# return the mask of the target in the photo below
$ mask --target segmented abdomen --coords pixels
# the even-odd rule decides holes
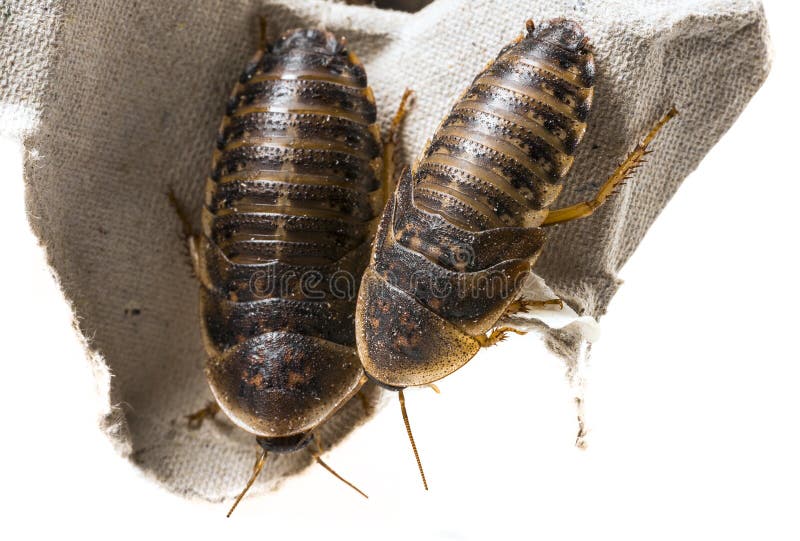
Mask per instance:
[[[545,240],[541,225],[562,187],[561,181],[572,165],[573,154],[584,133],[593,92],[594,64],[588,41],[579,25],[570,21],[556,20],[536,29],[509,45],[473,82],[440,125],[418,163],[401,178],[395,197],[383,220],[376,241],[372,267],[386,282],[393,284],[436,315],[472,336],[490,330],[519,292]]]
[[[204,291],[204,317],[207,345],[214,355],[257,335],[275,331],[302,334],[348,346],[354,345],[352,322],[356,289],[364,266],[372,221],[380,210],[380,150],[374,100],[362,66],[331,33],[319,30],[298,30],[287,33],[251,61],[232,94],[218,136],[211,174],[206,185],[201,252]],[[336,272],[343,276],[337,283]]]
[[[439,215],[452,224],[468,231],[479,231],[501,227],[536,227],[545,218],[547,208],[561,191],[561,181],[572,165],[574,151],[586,128],[585,122],[592,101],[594,69],[593,58],[582,30],[575,22],[559,20],[536,29],[501,52],[495,61],[480,74],[441,124],[413,173],[415,205],[419,208]]]

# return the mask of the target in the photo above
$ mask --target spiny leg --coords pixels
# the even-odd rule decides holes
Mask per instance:
[[[374,412],[374,408],[370,400],[369,396],[365,393],[364,389],[364,385],[366,384],[368,379],[365,374],[361,376],[359,383],[359,389],[356,395],[360,402],[365,416],[371,416]]]
[[[236,499],[226,516],[229,518],[235,509],[248,491],[252,486],[264,467],[267,455],[267,451],[263,450],[257,459],[253,469],[253,472],[245,487]]]
[[[559,309],[563,309],[563,300],[559,298],[543,300],[533,300],[519,299],[512,302],[507,308],[503,316],[508,316],[519,313],[525,313],[534,308],[539,308],[551,305],[557,305]]]
[[[383,138],[383,175],[382,184],[384,188],[384,206],[394,192],[396,181],[396,173],[398,157],[397,146],[401,126],[410,106],[413,95],[413,90],[406,88],[401,98],[400,104],[392,120],[388,131]]]
[[[405,405],[405,400],[403,391],[401,388],[398,392],[401,412],[408,436],[418,467],[425,490],[427,491],[428,487],[426,479],[419,455],[411,429],[410,424]]]
[[[182,239],[186,244],[188,251],[187,255],[190,265],[195,276],[199,276],[199,259],[197,245],[199,238],[194,232],[191,220],[189,218],[187,213],[180,203],[172,187],[170,187],[167,194],[169,203],[177,215],[181,223],[182,235]]]
[[[190,429],[199,429],[206,418],[213,418],[220,410],[220,408],[216,401],[209,401],[205,407],[191,414],[187,415],[188,425]]]
[[[481,347],[489,347],[497,344],[505,340],[510,332],[522,335],[526,334],[526,332],[513,327],[504,327],[494,328],[488,336],[484,335],[479,335],[474,337]]]
[[[315,432],[313,438],[318,451],[311,453],[316,462],[334,476],[341,481],[353,489],[365,498],[368,499],[368,495],[355,486],[355,485],[344,478],[334,470],[319,457],[323,452],[323,450],[320,437]]]
[[[268,42],[268,34],[267,30],[268,26],[267,22],[268,22],[266,15],[261,15],[258,17],[259,21],[259,47],[261,50],[265,50],[267,46]]]
[[[547,226],[565,222],[589,216],[609,198],[622,183],[629,178],[641,164],[644,157],[650,152],[646,149],[664,125],[678,113],[674,106],[650,131],[647,135],[617,168],[611,176],[603,185],[594,199],[560,209],[551,210],[541,226]]]
[[[360,402],[365,415],[371,416],[374,410],[374,409],[369,399],[362,389],[360,389],[357,394],[357,396]]]

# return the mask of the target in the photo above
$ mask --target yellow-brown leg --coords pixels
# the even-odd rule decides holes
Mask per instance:
[[[265,15],[261,15],[258,17],[259,21],[259,46],[261,50],[265,50],[267,46],[268,42],[267,30],[268,26],[267,22],[267,18]]]
[[[481,347],[489,347],[497,344],[507,338],[508,334],[512,332],[521,335],[527,334],[526,332],[512,327],[499,327],[491,331],[489,335],[481,335],[474,337]]]
[[[358,391],[357,396],[360,402],[365,415],[371,416],[374,410],[368,398],[362,389]]]
[[[617,187],[630,177],[641,164],[645,155],[650,152],[646,149],[663,126],[678,113],[673,107],[650,131],[647,135],[617,168],[611,176],[603,185],[594,199],[561,209],[556,209],[549,212],[542,225],[547,226],[565,222],[589,216],[613,194]]]
[[[559,297],[554,299],[542,300],[525,300],[521,299],[513,302],[509,305],[503,316],[507,316],[519,313],[525,313],[534,308],[538,308],[551,305],[557,305],[559,309],[563,309],[564,302]]]
[[[214,401],[209,401],[205,407],[191,414],[187,415],[188,425],[190,429],[198,429],[206,418],[213,418],[220,410],[219,405]]]
[[[407,113],[413,97],[413,91],[407,88],[403,93],[400,104],[392,120],[388,131],[383,138],[383,174],[382,185],[384,189],[384,204],[387,202],[393,193],[396,185],[397,163],[398,159],[397,146],[400,130],[403,120]]]
[[[369,397],[367,395],[364,391],[364,386],[368,380],[367,376],[365,374],[361,377],[358,385],[359,389],[356,394],[356,395],[361,403],[362,408],[364,411],[364,415],[371,416],[374,412],[374,408],[370,401]]]
[[[198,246],[199,236],[194,233],[191,221],[186,212],[179,202],[175,193],[171,186],[167,194],[170,205],[177,215],[180,221],[182,230],[182,237],[186,244],[188,253],[186,255],[189,260],[190,265],[193,272],[196,277],[200,277],[199,270]]]

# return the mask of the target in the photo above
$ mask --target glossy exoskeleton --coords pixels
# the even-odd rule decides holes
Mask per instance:
[[[594,56],[583,29],[575,22],[559,19],[535,28],[529,20],[526,33],[504,48],[495,60],[481,72],[447,115],[412,168],[405,170],[381,219],[371,259],[360,288],[356,319],[356,337],[361,361],[368,376],[382,386],[402,392],[403,387],[430,384],[461,368],[483,347],[498,343],[511,328],[496,328],[503,315],[526,310],[535,302],[520,300],[521,289],[546,241],[543,227],[591,214],[639,164],[657,130],[676,112],[670,111],[606,182],[594,200],[557,210],[549,209],[560,193],[577,147],[583,137],[592,103],[595,72]],[[561,302],[554,298],[543,303]]]
[[[376,118],[376,106],[363,66],[342,40],[322,29],[300,29],[287,32],[270,45],[262,38],[262,47],[252,59],[232,92],[219,132],[202,213],[202,233],[193,242],[197,273],[201,283],[202,329],[208,358],[205,372],[216,403],[193,417],[195,421],[220,408],[236,425],[255,435],[263,451],[248,489],[263,464],[267,452],[291,452],[304,448],[313,438],[315,430],[357,393],[366,380],[355,348],[354,317],[357,288],[368,258],[377,218],[384,204],[391,167],[381,156],[392,144],[382,145]]]

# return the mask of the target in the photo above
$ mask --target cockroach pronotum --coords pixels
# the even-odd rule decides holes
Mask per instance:
[[[192,236],[188,220],[183,219],[201,292],[202,328],[208,358],[205,371],[215,401],[189,418],[195,426],[221,409],[238,426],[255,435],[262,451],[249,481],[230,509],[228,517],[261,472],[268,453],[296,452],[316,439],[315,461],[366,497],[360,490],[339,476],[320,459],[321,445],[314,431],[359,391],[366,380],[356,352],[353,319],[358,285],[367,261],[376,223],[387,198],[393,166],[396,131],[404,113],[407,91],[387,137],[381,142],[374,99],[362,64],[342,40],[325,30],[301,29],[286,32],[270,46],[266,39],[263,19],[261,46],[234,87],[219,132],[210,175],[206,183],[201,235]]]
[[[413,167],[402,173],[396,193],[383,212],[370,262],[361,284],[356,313],[356,339],[360,358],[368,377],[387,389],[399,391],[401,411],[425,488],[427,484],[410,429],[403,396],[404,387],[431,384],[465,365],[481,348],[497,344],[509,332],[522,333],[514,328],[497,325],[504,315],[525,311],[538,304],[558,304],[560,299],[534,302],[520,299],[521,288],[546,240],[543,228],[592,214],[641,163],[650,142],[676,111],[670,110],[616,169],[593,200],[556,210],[549,208],[562,190],[562,181],[572,165],[574,153],[583,136],[592,101],[595,69],[592,47],[579,23],[559,18],[537,28],[528,20],[525,33],[503,49],[495,60],[480,73],[445,118]]]

